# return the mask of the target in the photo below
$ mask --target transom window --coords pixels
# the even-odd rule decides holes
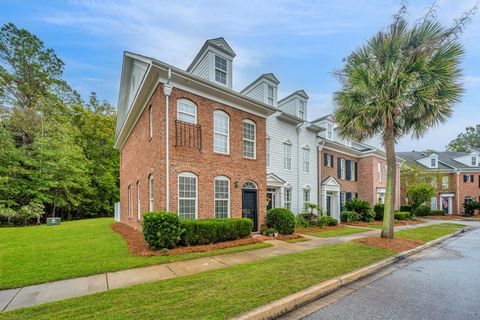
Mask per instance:
[[[305,173],[309,173],[310,163],[310,150],[307,148],[303,148],[303,172]]]
[[[291,154],[291,144],[287,143],[284,143],[284,169],[287,170],[291,170],[292,159]]]
[[[189,100],[185,99],[181,99],[177,100],[177,120],[189,123],[196,124],[197,122],[197,108],[196,104]]]
[[[269,85],[267,87],[267,103],[272,106],[273,106],[274,100],[274,90],[273,86]]]
[[[289,210],[291,210],[292,195],[291,194],[291,188],[285,188],[284,191],[284,207]]]
[[[215,80],[220,83],[225,84],[226,84],[227,66],[227,60],[219,56],[215,56]]]
[[[229,116],[225,112],[221,111],[215,111],[214,114],[214,151],[220,153],[229,154]]]
[[[243,153],[244,157],[254,159],[256,156],[256,128],[255,123],[249,120],[244,120],[243,123]]]
[[[247,189],[256,190],[257,188],[256,184],[254,182],[248,181],[243,184],[242,189]]]
[[[185,219],[196,219],[197,215],[197,176],[194,174],[189,172],[179,173],[178,182],[178,207],[179,217]]]
[[[230,200],[230,182],[229,178],[221,176],[215,178],[215,188],[214,192],[215,206],[215,218],[228,218],[230,214],[229,202]]]

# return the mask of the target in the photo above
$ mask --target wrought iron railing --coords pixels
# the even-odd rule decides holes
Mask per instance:
[[[193,124],[177,120],[175,121],[176,135],[176,146],[182,146],[195,148],[201,151],[202,145],[202,139],[201,126],[197,124]]]

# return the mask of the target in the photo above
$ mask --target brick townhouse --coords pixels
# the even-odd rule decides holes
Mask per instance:
[[[207,41],[186,71],[177,68],[155,59],[131,53],[125,53],[122,70],[115,147],[120,150],[120,221],[136,228],[140,228],[143,212],[157,210],[177,211],[180,217],[194,219],[202,218],[249,217],[254,221],[255,228],[264,223],[266,212],[266,173],[266,117],[275,111],[273,107],[232,91],[232,62],[235,54],[222,37]]]
[[[467,200],[471,199],[480,200],[480,150],[474,150],[467,152],[398,152],[399,156],[406,160],[410,166],[415,165],[419,166],[426,170],[430,175],[426,178],[436,189],[436,194],[427,204],[434,210],[442,210],[448,214],[459,214],[464,212],[463,203]],[[402,190],[402,198],[406,199],[405,190]]]

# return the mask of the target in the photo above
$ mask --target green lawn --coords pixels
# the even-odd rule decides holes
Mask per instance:
[[[346,226],[338,229],[329,230],[325,231],[309,233],[307,233],[308,235],[320,237],[322,238],[333,237],[348,235],[358,233],[370,231],[373,231],[370,229],[366,228],[350,227]]]
[[[111,230],[109,225],[114,223],[113,219],[107,218],[63,222],[60,226],[40,226],[17,228],[0,228],[0,289],[10,288],[106,272],[190,259],[201,257],[248,250],[270,246],[270,244],[260,243],[206,252],[200,252],[174,256],[164,256],[148,257],[130,256],[125,242],[122,237]]]
[[[420,240],[424,242],[428,242],[449,234],[454,232],[460,228],[466,226],[461,224],[456,223],[452,223],[448,222],[449,223],[443,223],[431,226],[427,226],[411,229],[399,231],[395,233],[395,237],[412,239],[415,240]]]
[[[352,242],[318,248],[298,253],[276,257],[208,272],[114,290],[88,296],[66,300],[8,312],[0,313],[0,320],[7,319],[179,319],[225,319],[293,293],[310,286],[351,271],[393,255],[391,251]]]

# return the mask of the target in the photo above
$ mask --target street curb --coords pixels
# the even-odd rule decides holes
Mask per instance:
[[[310,287],[298,292],[254,309],[229,319],[234,320],[261,320],[272,319],[291,311],[305,304],[327,295],[352,282],[374,273],[386,267],[433,246],[468,230],[472,228],[465,227],[451,234],[438,238],[418,247],[395,255],[370,265]]]

